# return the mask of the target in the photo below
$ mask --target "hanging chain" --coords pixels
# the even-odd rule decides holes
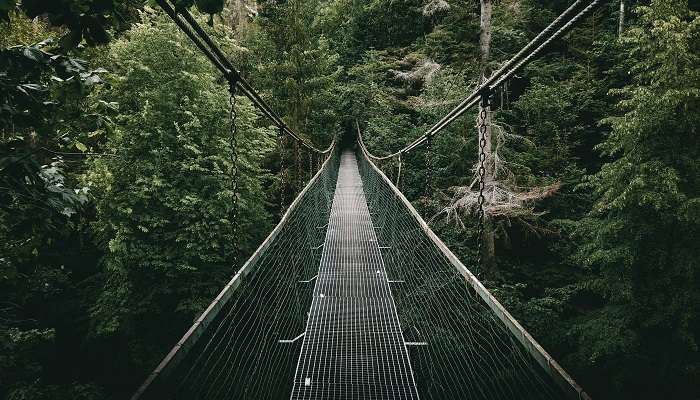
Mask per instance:
[[[237,118],[236,103],[236,95],[237,80],[229,80],[229,90],[230,94],[229,101],[229,113],[230,133],[229,137],[230,159],[230,172],[232,199],[232,220],[234,255],[234,266],[236,266],[239,249],[238,230],[239,217],[238,196],[239,171],[238,164],[238,156],[237,129],[236,122]]]
[[[433,169],[432,144],[432,135],[427,136],[426,153],[426,172],[425,195],[429,197],[432,193],[432,189],[433,185],[432,182],[433,174],[432,167]]]
[[[482,254],[483,238],[485,227],[485,210],[484,206],[485,200],[484,192],[485,188],[485,177],[486,169],[485,165],[486,159],[485,149],[486,145],[487,121],[487,110],[489,106],[489,92],[482,94],[479,118],[479,165],[478,169],[479,181],[478,210],[478,227],[477,246],[478,250],[477,261],[477,269],[481,271],[482,263]]]
[[[313,153],[310,149],[308,152],[308,182],[310,182],[313,176]]]
[[[280,185],[279,189],[280,203],[280,212],[282,215],[284,210],[285,204],[285,194],[286,190],[285,183],[284,152],[284,141],[285,137],[284,132],[282,128],[279,129],[278,147],[280,159]]]
[[[301,169],[302,171],[301,162],[301,149],[300,142],[298,139],[295,143],[295,153],[296,175],[296,180],[297,190],[301,191],[302,183],[301,185],[302,179],[302,174]]]

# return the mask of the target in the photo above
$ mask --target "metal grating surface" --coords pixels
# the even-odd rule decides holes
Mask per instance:
[[[303,343],[297,367],[291,399],[419,399],[409,358],[381,253],[367,204],[354,154],[346,151],[342,155],[336,190]]]

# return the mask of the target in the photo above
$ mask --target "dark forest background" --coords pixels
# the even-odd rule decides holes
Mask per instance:
[[[279,155],[277,132],[243,98],[239,103],[241,213],[231,221],[227,85],[204,57],[156,6],[146,1],[86,0],[28,1],[0,0],[0,375],[0,399],[118,399],[130,395],[232,275],[270,231],[298,187],[291,150]],[[503,304],[595,399],[695,399],[700,397],[700,19],[698,2],[675,0],[614,0],[594,13],[494,94],[492,142],[498,187],[512,199],[489,214],[490,260],[486,268],[476,266],[476,222],[465,195],[473,181],[477,152],[476,112],[464,116],[434,141],[429,152],[416,150],[403,158],[401,188],[465,265],[473,267]],[[352,134],[357,120],[370,150],[379,156],[397,150],[421,134],[475,88],[481,76],[495,70],[568,6],[568,0],[307,0],[265,1],[177,0],[180,7],[191,7],[211,35],[285,120],[322,148],[335,136]],[[491,34],[489,54],[484,58],[483,30]],[[489,6],[492,12],[486,26],[480,21]],[[381,165],[390,174],[396,171],[395,163]]]

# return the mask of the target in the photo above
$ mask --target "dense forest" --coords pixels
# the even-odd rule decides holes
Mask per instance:
[[[229,130],[229,89],[226,81],[154,2],[135,0],[0,1],[0,399],[117,399],[129,396],[272,229],[308,175],[309,164],[295,165],[293,143],[283,138],[244,96],[237,99],[239,203],[233,214]],[[436,232],[521,323],[595,399],[696,399],[700,392],[700,4],[691,0],[614,0],[601,7],[494,93],[490,117],[488,182],[503,195],[489,200],[483,263],[477,266],[477,225],[472,197],[478,153],[477,110],[462,116],[427,147],[404,156],[400,187]],[[570,0],[177,0],[178,7],[189,7],[218,45],[288,124],[323,149],[334,137],[354,135],[357,123],[371,152],[380,156],[400,149],[425,131],[565,9]],[[388,161],[380,166],[391,176],[397,166]]]

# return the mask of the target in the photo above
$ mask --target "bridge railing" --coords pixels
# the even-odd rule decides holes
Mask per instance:
[[[324,241],[327,222],[332,204],[338,169],[337,149],[333,147],[322,166],[294,200],[276,227],[161,362],[131,399],[237,399],[288,398],[293,381],[301,340],[293,341],[304,330],[313,290],[313,277],[317,273],[321,252],[318,245]]]
[[[488,399],[514,398],[543,399],[559,398],[588,399],[588,395],[536,341],[447,247],[422,218],[406,198],[371,160],[359,135],[357,158],[365,192],[384,257],[405,338],[409,343],[409,349],[415,376],[421,398],[453,398]]]

